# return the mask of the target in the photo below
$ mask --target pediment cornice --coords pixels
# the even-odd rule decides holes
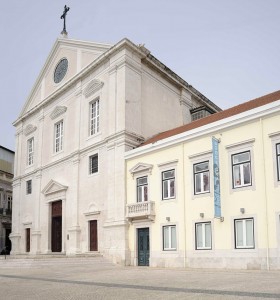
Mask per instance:
[[[136,164],[133,168],[132,167],[129,171],[134,178],[134,175],[139,173],[141,172],[145,172],[151,174],[153,166],[152,164],[140,163]]]
[[[67,107],[65,106],[56,106],[55,108],[50,115],[50,118],[53,120],[67,111]]]
[[[42,193],[46,196],[51,195],[57,193],[66,192],[66,191],[68,188],[68,186],[63,185],[53,180],[50,180],[50,181],[45,187],[42,191]]]
[[[94,79],[88,83],[83,92],[83,95],[84,93],[85,97],[88,97],[95,93],[95,92],[99,90],[103,87],[104,83],[98,79]]]
[[[24,132],[25,136],[29,135],[30,134],[35,131],[36,131],[37,127],[31,124],[29,124],[25,127]]]

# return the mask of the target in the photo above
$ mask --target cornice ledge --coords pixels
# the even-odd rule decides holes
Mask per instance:
[[[56,106],[52,113],[51,112],[50,118],[53,120],[67,111],[67,107],[65,106]]]
[[[33,132],[36,131],[37,127],[31,124],[30,124],[26,126],[24,130],[25,137],[26,136],[27,136]]]
[[[95,92],[99,90],[103,87],[104,83],[98,79],[93,79],[93,80],[89,82],[89,83],[85,88],[83,92],[83,94],[86,96],[84,97],[88,97],[95,93]]]

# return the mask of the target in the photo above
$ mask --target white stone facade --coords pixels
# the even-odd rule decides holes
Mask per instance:
[[[14,124],[16,128],[16,145],[15,176],[13,185],[14,199],[13,205],[12,244],[12,254],[47,254],[57,252],[69,255],[97,252],[112,258],[114,262],[125,263],[128,253],[128,225],[125,216],[126,197],[125,188],[125,168],[124,153],[140,144],[145,139],[158,133],[186,123],[190,121],[190,108],[205,106],[217,112],[219,108],[158,61],[148,50],[125,39],[113,46],[65,39],[57,40],[28,98],[20,115]],[[95,233],[91,232],[91,220],[96,224]],[[68,63],[66,69],[60,62],[66,59]],[[55,234],[58,234],[59,243],[55,245]],[[58,223],[59,233],[56,232],[55,219]],[[54,76],[57,76],[59,83],[54,83]]]

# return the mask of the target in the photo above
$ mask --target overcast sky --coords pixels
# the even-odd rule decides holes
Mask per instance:
[[[69,38],[114,44],[126,37],[136,44],[144,43],[153,55],[220,107],[224,109],[280,89],[280,0],[143,0],[139,1],[129,0],[105,0],[101,1],[89,0],[0,0],[0,44],[1,74],[0,145],[15,150],[15,131],[12,124],[17,118],[55,41],[60,35],[64,23],[60,19],[65,3],[70,7],[67,17],[67,29]]]

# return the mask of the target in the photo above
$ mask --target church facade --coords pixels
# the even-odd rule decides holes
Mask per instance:
[[[190,122],[193,114],[202,109],[205,113],[215,113],[221,109],[159,61],[143,46],[138,46],[127,39],[122,40],[113,46],[69,39],[65,37],[56,41],[36,82],[18,118],[14,123],[16,130],[16,150],[13,189],[13,218],[11,238],[12,242],[12,254],[56,254],[73,255],[91,253],[99,253],[111,258],[115,262],[124,264],[130,256],[128,245],[128,222],[126,216],[125,152],[134,148],[148,138],[158,133]]]

